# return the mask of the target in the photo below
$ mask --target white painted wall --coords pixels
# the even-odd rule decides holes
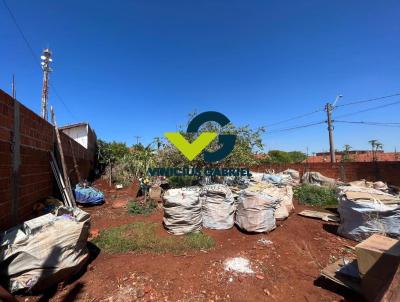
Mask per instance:
[[[81,125],[81,126],[65,129],[62,130],[63,132],[80,144],[87,149],[88,147],[88,132],[87,125]]]

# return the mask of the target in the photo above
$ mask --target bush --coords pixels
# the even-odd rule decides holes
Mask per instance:
[[[294,188],[294,196],[298,199],[300,203],[310,205],[322,206],[329,205],[336,205],[337,203],[336,193],[334,188],[327,187],[308,184],[304,184]]]
[[[157,204],[155,201],[151,200],[149,202],[143,203],[138,203],[134,201],[131,201],[128,206],[128,212],[133,215],[146,215],[152,213],[157,206]]]

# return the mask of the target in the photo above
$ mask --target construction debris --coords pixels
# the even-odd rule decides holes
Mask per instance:
[[[201,203],[199,197],[200,191],[200,187],[186,187],[188,188],[176,189],[171,189],[166,192],[163,197],[164,199],[164,217],[163,219],[164,225],[169,233],[177,235],[180,235],[193,232],[200,231],[202,227],[202,222]]]
[[[279,200],[272,196],[258,192],[256,188],[250,186],[249,188],[242,190],[239,196],[235,220],[236,225],[243,230],[250,232],[268,232],[276,228],[275,219],[275,211],[279,204]]]
[[[303,210],[302,212],[298,213],[298,215],[311,218],[315,218],[320,219],[324,221],[339,222],[340,220],[339,216],[335,214],[325,212],[310,210]]]
[[[254,272],[251,268],[250,262],[248,259],[241,257],[233,257],[235,258],[230,258],[224,261],[224,268],[226,271],[230,271],[238,273],[250,274],[254,274]]]
[[[400,237],[400,198],[375,189],[350,186],[343,186],[338,188],[339,204],[338,210],[341,221],[338,229],[338,233],[345,237],[356,241],[360,241],[375,233],[388,235],[392,237]]]
[[[381,297],[385,294],[385,290],[392,281],[398,269],[400,261],[400,241],[379,235],[373,235],[362,242],[355,247],[357,259],[341,259],[326,267],[320,272],[322,276],[336,283],[346,287],[362,295],[368,301],[382,301]]]
[[[87,213],[77,208],[73,209],[62,207],[57,210],[55,214],[47,214],[25,222],[0,234],[0,267],[7,268],[0,271],[0,277],[7,280],[9,292],[24,291],[32,292],[41,291],[53,285],[66,280],[78,272],[87,261],[89,256],[86,244],[89,233],[90,221],[90,215]]]
[[[202,188],[200,195],[200,199],[202,204],[202,213],[203,225],[205,228],[216,229],[228,229],[233,227],[234,223],[234,218],[235,208],[233,196],[231,191],[228,186],[219,184],[213,185],[208,185]]]
[[[327,177],[318,172],[306,172],[302,177],[302,183],[306,183],[310,184],[326,186],[337,186],[335,185],[342,183],[332,178]]]

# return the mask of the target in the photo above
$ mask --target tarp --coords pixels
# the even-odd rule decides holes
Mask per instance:
[[[64,207],[60,207],[55,214],[47,214],[31,220],[27,221],[21,225],[8,230],[0,235],[0,277],[8,281],[8,287],[11,292],[21,291],[40,291],[44,289],[67,279],[78,272],[86,262],[89,256],[87,248],[87,241],[90,225],[90,215],[87,213],[77,208],[72,210]]]
[[[92,187],[85,187],[87,188],[82,187],[78,184],[77,184],[74,191],[75,195],[75,198],[77,203],[94,205],[103,203],[105,199],[104,198],[104,194],[100,191]]]
[[[275,210],[279,203],[279,201],[275,197],[259,192],[251,186],[249,188],[241,191],[238,200],[235,222],[241,229],[250,232],[267,232],[272,230],[276,227],[275,220]]]
[[[339,204],[338,211],[340,215],[340,225],[338,229],[338,233],[347,238],[358,241],[362,241],[374,233],[383,234],[400,239],[400,200],[395,201],[393,196],[371,188],[364,188],[348,186],[341,186],[338,191]]]
[[[200,191],[200,187],[187,187],[185,188],[168,190],[163,196],[164,204],[164,217],[163,219],[164,225],[168,232],[172,234],[179,235],[199,231],[202,227],[202,222],[201,203],[199,197]]]
[[[208,185],[202,188],[200,195],[200,199],[202,204],[202,209],[203,225],[205,228],[216,229],[228,229],[233,227],[234,223],[234,214],[235,210],[234,199],[231,191],[228,186],[219,184],[213,185]]]

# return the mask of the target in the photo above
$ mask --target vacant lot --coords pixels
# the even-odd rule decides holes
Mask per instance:
[[[236,227],[225,231],[204,230],[201,240],[176,237],[168,234],[162,227],[162,210],[158,209],[149,215],[129,215],[127,208],[115,208],[115,204],[119,204],[130,198],[131,190],[114,191],[102,187],[107,197],[107,204],[86,209],[92,216],[92,230],[100,231],[100,235],[92,242],[104,247],[100,252],[93,243],[90,248],[93,254],[93,259],[84,272],[69,283],[52,290],[43,296],[29,297],[26,301],[215,301],[339,301],[344,299],[352,301],[361,301],[346,290],[335,287],[319,278],[320,270],[329,263],[353,252],[345,246],[355,243],[335,235],[336,224],[300,217],[294,213],[269,234],[250,235],[239,231]],[[229,257],[242,256],[250,260],[251,266],[255,273],[250,275],[233,273],[224,270],[223,262]],[[146,240],[141,237],[140,242],[115,250],[106,247],[110,242],[110,235],[115,236],[115,230],[127,230],[126,240],[134,240],[135,233],[148,238],[150,232],[157,240]],[[306,207],[295,204],[297,213]],[[273,243],[263,244],[261,239],[268,239]]]

